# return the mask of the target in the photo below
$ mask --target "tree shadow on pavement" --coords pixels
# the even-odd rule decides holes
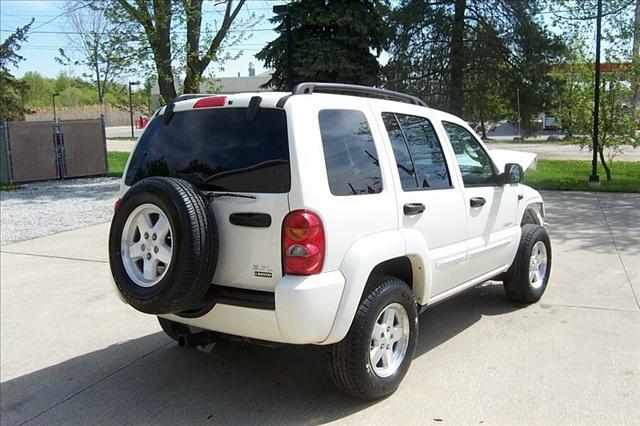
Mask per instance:
[[[640,194],[611,194],[576,192],[565,192],[545,191],[542,195],[545,200],[546,214],[545,220],[550,223],[548,228],[553,244],[566,244],[572,250],[584,250],[595,253],[612,253],[612,237],[618,250],[626,252],[631,255],[640,255],[640,224],[637,219],[638,210],[640,210]]]
[[[339,392],[333,386],[327,373],[325,348],[314,346],[283,346],[272,348],[221,340],[210,355],[193,350],[183,350],[159,332],[74,358],[53,366],[5,382],[1,384],[3,424],[20,424],[31,419],[36,424],[76,424],[80,423],[119,424],[143,423],[148,424],[238,423],[245,424],[317,424],[349,416],[376,403],[361,401]],[[442,344],[462,331],[472,326],[485,315],[500,315],[522,307],[508,302],[500,285],[484,284],[457,298],[435,306],[421,316],[417,357]],[[113,358],[120,358],[127,352],[148,354],[90,381],[83,377],[94,366],[113,364]],[[75,388],[68,386],[75,379]]]

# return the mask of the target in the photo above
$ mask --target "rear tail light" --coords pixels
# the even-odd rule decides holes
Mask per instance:
[[[207,97],[201,98],[196,101],[193,106],[194,109],[198,108],[217,107],[225,106],[224,105],[226,101],[226,96],[211,96]]]
[[[325,242],[323,225],[317,214],[306,210],[297,210],[291,212],[284,218],[282,244],[284,273],[292,275],[311,275],[320,273],[323,266],[325,251]]]

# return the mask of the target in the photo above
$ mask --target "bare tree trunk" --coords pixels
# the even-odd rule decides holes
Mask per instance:
[[[171,14],[171,8],[170,4],[161,2],[154,2],[155,26],[155,34],[151,35],[147,29],[147,36],[151,45],[158,75],[158,82],[161,96],[166,104],[170,103],[177,95],[174,83],[174,78],[171,60],[171,41],[170,36]]]
[[[200,34],[202,15],[202,0],[184,0],[185,13],[187,18],[186,57],[186,74],[184,82],[184,93],[200,93],[199,89],[202,73],[199,68]]]
[[[452,28],[452,33],[450,53],[450,63],[451,65],[449,87],[449,112],[456,115],[461,116],[463,111],[463,105],[462,88],[463,84],[465,60],[464,55],[464,22],[466,7],[466,0],[455,0],[455,7],[454,18]]]
[[[611,181],[612,179],[611,170],[605,159],[604,154],[604,147],[601,145],[599,145],[598,150],[599,158],[600,156],[600,161],[605,171],[607,181]]]

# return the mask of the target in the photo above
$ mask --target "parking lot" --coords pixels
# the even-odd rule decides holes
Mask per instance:
[[[581,424],[640,424],[640,194],[613,194],[544,192],[554,257],[550,284],[540,303],[528,307],[508,302],[499,283],[487,283],[425,312],[420,318],[420,338],[414,363],[399,390],[388,398],[370,404],[336,392],[326,371],[323,347],[282,346],[274,349],[223,340],[210,354],[179,348],[162,333],[154,317],[142,315],[120,302],[112,291],[107,256],[108,222],[2,246],[0,260],[1,346],[1,412],[3,425],[40,424],[314,424],[332,422],[351,424]]]

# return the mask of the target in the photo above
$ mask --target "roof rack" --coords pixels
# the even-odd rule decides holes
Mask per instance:
[[[425,107],[427,107],[426,103],[420,99],[414,96],[398,92],[365,86],[357,85],[334,83],[306,82],[295,86],[292,91],[292,95],[307,94],[311,94],[315,92],[319,92],[351,95],[356,96],[375,97],[385,99],[402,101]]]

